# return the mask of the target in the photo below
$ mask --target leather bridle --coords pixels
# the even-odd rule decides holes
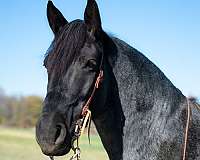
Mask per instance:
[[[72,146],[72,150],[74,151],[74,155],[72,156],[70,160],[80,160],[80,154],[79,139],[80,137],[83,133],[88,124],[90,129],[91,117],[91,112],[89,108],[91,103],[94,98],[96,91],[99,87],[103,79],[104,73],[103,75],[103,70],[102,65],[103,67],[103,61],[104,57],[103,52],[101,58],[101,59],[99,67],[99,73],[97,77],[95,82],[94,87],[90,96],[85,104],[82,108],[82,111],[80,116],[81,118],[76,121],[76,123],[73,137],[72,138],[71,144]]]
[[[71,160],[80,160],[80,154],[79,139],[83,133],[88,124],[90,129],[91,117],[91,112],[89,108],[92,100],[93,100],[95,94],[97,89],[98,89],[103,79],[104,74],[103,73],[103,64],[104,54],[102,53],[101,59],[99,67],[99,71],[98,75],[94,84],[94,87],[90,96],[87,101],[82,108],[82,111],[80,116],[81,118],[77,120],[75,124],[75,128],[73,136],[71,142],[72,150],[74,151],[74,155],[69,159]],[[49,159],[54,160],[54,157],[52,156],[49,157],[51,158]]]
[[[94,85],[93,89],[90,96],[82,108],[81,114],[80,116],[81,118],[76,121],[75,124],[75,128],[74,133],[72,137],[71,144],[73,152],[74,150],[74,155],[69,159],[71,160],[80,160],[80,154],[79,139],[80,137],[83,133],[88,124],[90,129],[91,119],[91,112],[89,108],[92,100],[93,100],[95,94],[97,89],[98,89],[102,81],[104,76],[103,69],[103,64],[104,56],[103,51],[101,55],[101,60],[99,66],[99,72],[95,82]],[[52,156],[49,157],[51,158],[49,159],[54,160],[54,157]],[[89,134],[89,131],[88,132]]]

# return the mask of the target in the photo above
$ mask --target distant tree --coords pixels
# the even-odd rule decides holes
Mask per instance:
[[[3,89],[1,87],[0,89],[0,123],[1,125],[4,121],[5,117],[4,117],[5,103],[5,93]]]
[[[8,97],[7,96],[6,101],[5,105],[6,103],[5,111],[4,115],[6,120],[5,124],[11,126],[15,126],[17,125],[16,116],[16,112],[18,109],[18,99],[14,97]]]
[[[31,127],[35,126],[37,120],[41,111],[42,102],[43,100],[41,97],[37,96],[17,97],[12,97],[6,96],[3,90],[1,88],[0,91],[0,124],[12,126],[27,127]]]
[[[41,109],[41,107],[43,99],[41,97],[35,96],[30,96],[26,97],[23,97],[20,102],[20,106],[19,110],[20,112],[18,113],[19,117],[18,116],[20,122],[20,126],[23,127],[30,127],[35,125],[40,113]]]

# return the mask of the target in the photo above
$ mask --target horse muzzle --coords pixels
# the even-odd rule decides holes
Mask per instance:
[[[69,132],[65,124],[58,119],[58,120],[50,117],[52,116],[44,115],[46,116],[41,116],[41,117],[38,121],[36,127],[36,139],[43,153],[48,156],[61,156],[66,154],[70,151],[71,147],[71,137]]]

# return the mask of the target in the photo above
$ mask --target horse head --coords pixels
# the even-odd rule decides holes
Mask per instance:
[[[47,15],[49,24],[54,34],[54,39],[48,50],[44,61],[44,65],[47,70],[48,76],[48,80],[47,93],[43,105],[43,110],[36,126],[36,135],[37,141],[40,146],[43,153],[49,156],[60,156],[68,153],[73,145],[71,143],[74,132],[76,120],[80,118],[83,107],[89,98],[95,83],[95,81],[98,75],[101,63],[104,68],[105,59],[102,63],[102,58],[104,53],[103,38],[105,34],[102,29],[100,16],[97,4],[94,0],[88,0],[84,15],[84,20],[77,20],[70,22],[67,21],[59,10],[55,7],[51,1],[48,2],[47,9]],[[104,79],[100,88],[95,94],[94,99],[91,103],[91,107],[96,106],[102,106],[97,108],[99,113],[105,109],[103,108],[107,94],[108,83],[106,79],[107,75],[105,71],[104,75]],[[101,96],[101,99],[97,98]]]

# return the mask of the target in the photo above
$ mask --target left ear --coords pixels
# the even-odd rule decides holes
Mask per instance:
[[[95,0],[88,0],[84,15],[84,20],[87,26],[88,31],[92,34],[94,34],[95,37],[99,35],[100,35],[101,31],[102,31],[101,20],[99,10],[97,4]]]
[[[47,16],[49,24],[51,28],[55,35],[56,34],[57,34],[58,31],[68,23],[67,21],[59,10],[56,8],[51,0],[49,0],[47,6]]]

